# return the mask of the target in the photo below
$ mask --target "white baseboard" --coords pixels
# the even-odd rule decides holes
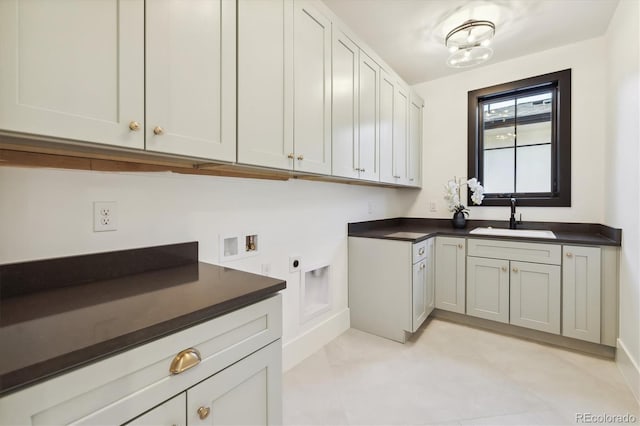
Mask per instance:
[[[616,363],[618,367],[638,402],[640,403],[640,368],[633,358],[630,356],[629,352],[623,342],[619,338],[617,340]]]
[[[350,311],[346,307],[344,310],[330,317],[313,328],[292,340],[283,344],[283,372],[287,371],[317,351],[332,340],[336,338],[350,327]]]

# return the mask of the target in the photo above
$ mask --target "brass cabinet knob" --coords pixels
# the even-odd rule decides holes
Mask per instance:
[[[287,156],[287,158],[292,159],[294,159],[294,155],[293,153],[289,153]]]
[[[519,271],[518,268],[515,267],[511,270],[515,273],[517,273]]]
[[[462,243],[459,243],[458,246],[459,249],[462,249],[464,247]]]
[[[179,374],[197,365],[201,362],[201,356],[198,350],[194,348],[189,348],[178,353],[171,363],[170,370],[171,374]]]
[[[506,266],[502,266],[501,269],[503,272],[507,272],[507,268]]]
[[[297,156],[297,159],[301,161],[305,159],[304,158],[302,154],[301,154]]]
[[[135,121],[131,121],[129,124],[129,129],[133,131],[137,131],[140,129],[140,125],[139,122]]]
[[[567,252],[566,255],[567,258],[572,258],[573,256],[574,255],[570,252]]]
[[[210,408],[208,407],[199,407],[197,411],[198,414],[200,419],[203,420],[207,418],[210,413]]]
[[[153,129],[153,133],[156,135],[160,135],[164,134],[164,129],[162,127],[158,126],[157,126]]]

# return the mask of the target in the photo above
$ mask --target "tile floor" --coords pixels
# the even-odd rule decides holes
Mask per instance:
[[[620,415],[629,414],[636,417],[636,424],[640,425],[640,408],[613,361],[435,319],[426,321],[419,331],[404,345],[353,329],[349,330],[284,375],[284,425],[295,425],[561,425],[576,424],[576,413]]]

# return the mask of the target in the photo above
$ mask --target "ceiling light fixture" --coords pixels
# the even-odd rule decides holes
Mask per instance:
[[[495,24],[487,20],[478,20],[470,19],[449,31],[445,38],[445,45],[449,50],[451,54],[446,63],[451,67],[460,68],[473,66],[486,61],[492,56],[493,50],[488,47],[495,33]]]

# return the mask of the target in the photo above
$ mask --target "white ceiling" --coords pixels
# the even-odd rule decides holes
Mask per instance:
[[[487,2],[464,0],[323,0],[326,5],[355,33],[366,43],[404,79],[410,84],[431,80],[465,70],[449,68],[445,63],[449,53],[444,46],[443,28],[439,23],[458,9],[474,4]],[[503,17],[498,19],[495,36],[491,46],[494,51],[493,57],[481,66],[603,35],[619,0],[504,0],[491,2],[501,7]],[[444,34],[451,28],[444,28]]]

